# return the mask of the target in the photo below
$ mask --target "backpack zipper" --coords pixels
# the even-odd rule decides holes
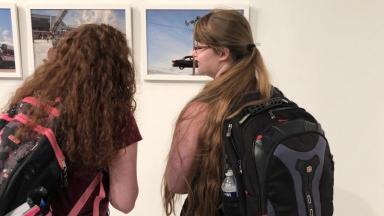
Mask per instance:
[[[226,136],[229,140],[232,146],[236,156],[237,160],[237,164],[240,175],[242,175],[243,172],[242,167],[242,162],[239,156],[239,153],[234,143],[234,139],[233,141],[231,134],[232,136],[232,132],[233,124],[231,123],[229,123],[227,129]]]
[[[257,210],[259,211],[260,215],[262,215],[264,211],[262,203],[263,190],[265,189],[261,188],[259,174],[256,168],[257,182],[257,189],[258,187],[259,191],[257,191],[258,196],[257,199]],[[262,140],[261,142],[262,136],[258,139],[260,135],[258,135],[256,139],[255,137],[252,147],[252,149],[255,149],[255,146],[258,145],[262,145]],[[253,160],[256,161],[255,156],[253,153]]]
[[[311,183],[311,179],[309,175],[309,173],[312,173],[312,166],[308,166],[306,169],[306,180],[304,184],[305,184],[305,198],[304,198],[306,202],[306,206],[308,211],[309,216],[314,216],[314,209],[312,199],[313,201],[311,194],[311,188],[312,184]]]
[[[312,203],[312,197],[309,192],[308,190],[305,194],[306,194],[306,199],[305,199],[306,201],[308,210],[309,216],[314,216],[314,211]]]

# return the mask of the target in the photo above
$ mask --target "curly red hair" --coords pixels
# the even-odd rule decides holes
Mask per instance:
[[[134,68],[130,61],[131,55],[125,35],[109,25],[85,24],[69,32],[59,41],[54,53],[44,64],[37,68],[34,74],[23,83],[9,102],[8,108],[14,106],[23,98],[29,96],[37,97],[42,103],[52,104],[55,98],[61,99],[58,107],[61,113],[60,124],[56,130],[63,150],[70,161],[83,167],[98,169],[107,167],[112,158],[116,156],[118,150],[127,145],[123,137],[123,132],[129,132],[129,124],[136,106],[133,96],[136,90]],[[47,115],[42,112],[30,112],[35,122],[42,123]]]

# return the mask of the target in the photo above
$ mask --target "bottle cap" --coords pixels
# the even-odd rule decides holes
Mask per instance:
[[[233,176],[233,171],[231,169],[227,170],[227,172],[225,174],[225,176]]]

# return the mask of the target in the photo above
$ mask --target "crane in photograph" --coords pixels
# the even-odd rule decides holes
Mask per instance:
[[[68,12],[68,10],[64,9],[66,10],[63,10],[58,18],[54,24],[53,24],[51,29],[49,30],[52,32],[56,32],[58,30],[62,23],[65,16]]]
[[[55,47],[58,41],[62,35],[63,32],[67,30],[65,23],[63,21],[64,17],[67,15],[68,11],[69,10],[66,9],[62,10],[59,16],[55,22],[51,26],[50,33],[52,37],[52,43],[53,47]]]

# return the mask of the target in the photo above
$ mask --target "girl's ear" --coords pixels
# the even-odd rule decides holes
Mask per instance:
[[[220,58],[219,59],[223,61],[225,61],[230,60],[231,56],[230,55],[230,50],[227,48],[225,47],[221,49],[219,53]]]

